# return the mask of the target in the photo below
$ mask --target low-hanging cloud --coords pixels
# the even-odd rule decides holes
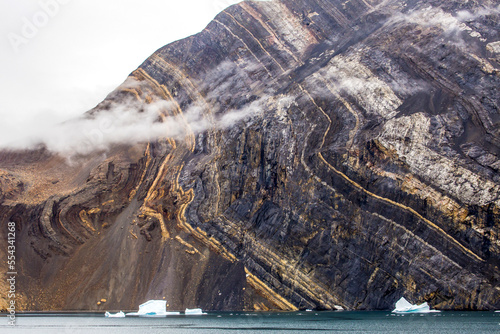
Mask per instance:
[[[487,6],[477,8],[471,11],[465,10],[459,11],[456,13],[449,13],[438,7],[434,7],[430,6],[425,8],[419,9],[406,13],[397,12],[392,15],[386,24],[392,24],[402,22],[419,25],[426,28],[431,27],[437,27],[441,29],[444,35],[450,37],[456,41],[457,46],[464,47],[465,45],[460,35],[460,32],[467,32],[473,37],[482,38],[481,34],[466,24],[468,23],[489,15],[500,15],[500,4],[495,7]]]
[[[457,12],[457,16],[456,14],[457,19],[463,22],[476,20],[482,17],[490,15],[499,15],[500,13],[500,5],[495,6],[497,7],[483,7],[478,9],[474,11],[470,11],[464,10]]]
[[[409,23],[417,24],[424,27],[437,26],[442,28],[446,32],[464,29],[463,23],[469,21],[473,21],[485,16],[494,14],[496,15],[500,14],[500,5],[493,7],[484,7],[471,11],[463,10],[454,14],[443,11],[441,8],[429,6],[429,7],[413,11],[406,14],[399,12],[393,15],[390,21],[392,22],[405,21]]]
[[[107,150],[112,144],[131,144],[139,142],[152,140],[156,138],[170,136],[175,137],[179,136],[182,130],[176,119],[159,120],[159,111],[172,107],[170,103],[163,101],[149,105],[134,103],[129,100],[122,103],[113,103],[109,110],[101,110],[93,114],[59,123],[52,123],[47,120],[42,125],[34,124],[29,121],[22,124],[22,129],[17,133],[11,133],[9,138],[3,138],[1,147],[9,149],[32,149],[40,147],[44,147],[50,151],[68,156],[91,153],[93,151]]]
[[[69,157],[88,154],[95,151],[105,151],[116,144],[132,144],[151,141],[161,138],[173,138],[181,141],[190,133],[198,134],[210,129],[224,130],[245,119],[261,113],[270,95],[262,94],[256,99],[246,101],[237,107],[226,108],[216,101],[216,98],[235,91],[235,87],[241,86],[236,92],[244,94],[252,89],[246,86],[252,82],[244,71],[256,69],[252,66],[242,69],[223,62],[216,70],[219,80],[216,82],[206,83],[207,99],[210,108],[217,111],[215,115],[207,118],[207,102],[194,101],[179,113],[179,105],[173,101],[161,100],[145,102],[131,95],[120,99],[111,99],[105,108],[99,108],[78,118],[61,122],[60,119],[40,118],[36,121],[26,120],[16,128],[4,128],[0,137],[0,149],[11,149],[15,150],[34,149],[44,147],[50,151]],[[146,83],[130,77],[119,89],[141,89]]]

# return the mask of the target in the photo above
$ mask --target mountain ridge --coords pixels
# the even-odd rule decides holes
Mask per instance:
[[[86,116],[91,118],[134,100],[141,106],[158,106],[159,119],[167,124],[175,119],[176,135],[134,145],[113,145],[107,152],[85,156],[82,164],[67,165],[62,158],[46,153],[5,153],[0,154],[1,225],[14,220],[18,228],[21,304],[25,310],[78,310],[133,309],[144,300],[166,298],[171,309],[201,307],[208,310],[329,309],[389,309],[403,295],[414,302],[428,301],[432,308],[482,310],[500,308],[499,261],[500,151],[498,105],[499,53],[494,51],[498,41],[499,9],[494,2],[370,1],[285,0],[268,2],[243,2],[222,12],[200,33],[161,48],[145,61],[127,80]],[[0,253],[8,249],[0,242]],[[107,303],[95,304],[104,297]]]

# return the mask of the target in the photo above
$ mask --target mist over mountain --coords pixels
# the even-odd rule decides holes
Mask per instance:
[[[500,6],[497,1],[371,0],[277,0],[269,1],[244,1],[221,12],[201,33],[165,46],[154,53],[99,105],[76,120],[28,131],[0,151],[0,226],[16,222],[19,305],[23,310],[132,310],[148,299],[167,299],[169,310],[200,307],[205,310],[390,309],[402,295],[414,303],[427,301],[433,309],[500,310],[500,111]],[[0,306],[7,308],[7,281],[0,282]],[[7,257],[7,228],[1,230],[0,255]],[[6,263],[1,263],[2,273],[7,273]]]

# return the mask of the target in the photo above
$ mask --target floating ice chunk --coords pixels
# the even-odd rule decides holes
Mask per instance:
[[[401,297],[398,301],[395,306],[395,309],[391,312],[396,313],[428,313],[441,312],[437,310],[431,310],[427,302],[423,302],[425,303],[419,305],[415,305],[410,303],[403,297]]]
[[[185,313],[185,315],[205,315],[208,313],[204,313],[201,308],[191,309],[186,308]]]
[[[401,297],[396,303],[395,307],[395,311],[398,310],[398,311],[402,311],[407,310],[414,306],[410,303],[403,297]]]
[[[122,311],[117,312],[119,313],[114,313],[114,314],[109,312],[105,312],[105,317],[114,318],[124,318],[126,316],[124,312]]]
[[[166,312],[166,300],[149,300],[139,306],[139,312],[133,312],[125,314],[128,316],[151,317],[164,317],[168,315],[177,315],[181,313],[177,312]]]
[[[167,311],[165,315],[169,316],[170,315],[180,315],[180,312],[173,312]]]

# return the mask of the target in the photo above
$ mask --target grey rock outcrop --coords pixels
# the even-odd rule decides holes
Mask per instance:
[[[220,13],[201,33],[158,49],[89,115],[104,112],[132,98],[145,105],[167,101],[158,119],[175,118],[181,126],[176,133],[146,144],[114,147],[105,155],[90,154],[82,165],[67,165],[64,160],[47,152],[7,152],[0,154],[0,222],[17,222],[20,248],[21,285],[27,310],[68,309],[132,309],[145,300],[167,298],[171,310],[197,306],[206,309],[390,309],[402,295],[416,303],[427,301],[432,308],[480,310],[500,309],[500,184],[499,47],[500,9],[496,1],[377,1],[278,0],[267,2],[243,2]],[[103,297],[108,301],[99,307],[94,304]],[[0,253],[8,248],[0,241]]]

